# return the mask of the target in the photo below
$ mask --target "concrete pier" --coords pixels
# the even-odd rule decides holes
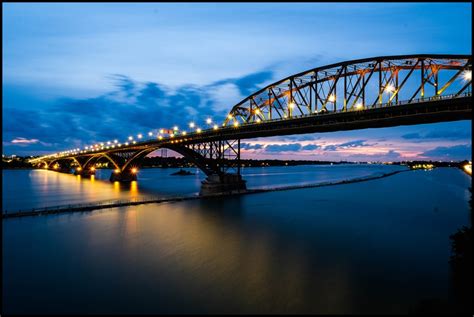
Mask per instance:
[[[116,171],[112,172],[110,178],[109,177],[110,182],[114,182],[116,181],[121,182],[125,182],[123,183],[135,181],[137,180],[137,175],[136,170],[134,173],[132,170],[122,171],[114,170]]]
[[[241,191],[246,190],[246,181],[242,179],[241,175],[237,174],[229,174],[219,175],[215,174],[209,176],[203,181],[201,186],[200,195],[209,195],[221,193],[225,193],[237,191]]]
[[[87,169],[85,170],[81,168],[76,168],[74,171],[74,175],[79,175],[83,177],[86,177],[95,176],[95,169]]]

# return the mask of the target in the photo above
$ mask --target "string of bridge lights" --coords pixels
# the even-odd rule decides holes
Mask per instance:
[[[73,155],[98,151],[106,149],[120,148],[121,147],[136,144],[141,141],[145,137],[141,132],[135,136],[130,135],[125,142],[120,142],[116,139],[112,141],[102,142],[97,143],[92,145],[87,145],[81,151],[81,148],[77,148],[65,151],[60,152],[53,154],[44,156],[44,158],[49,157]],[[180,130],[176,124],[172,129],[166,129],[162,128],[156,131],[158,133],[152,131],[148,132],[148,136],[152,137],[156,134],[157,140],[162,140],[167,137],[169,138],[173,138],[180,135],[185,137],[189,133],[193,133],[199,134],[203,132],[203,129],[197,126],[195,122],[190,122],[189,127],[195,131],[188,132],[184,130]],[[213,122],[212,118],[206,118],[206,124],[211,126],[208,130],[218,130],[219,126]],[[234,119],[234,127],[238,127],[239,123]],[[232,115],[228,115],[229,119],[233,119]]]
[[[77,148],[48,155],[42,157],[44,158],[71,155],[83,153],[93,152],[101,150],[126,146],[138,143],[133,136],[129,136],[126,142],[122,143],[116,139],[112,141],[102,142],[92,145],[83,147],[83,150]],[[157,140],[163,140],[167,133],[169,138],[173,138],[181,133],[182,136],[186,136],[188,132],[184,130],[180,131],[178,126],[175,125],[172,129],[159,129],[157,135]],[[387,83],[384,89],[384,93],[393,94],[398,90],[391,83]],[[470,81],[472,78],[472,70],[466,70],[461,74],[463,81]],[[218,124],[213,124],[212,118],[206,118],[206,124],[213,127],[205,130],[218,130],[219,128]],[[200,134],[203,130],[197,126],[195,122],[189,122],[189,128],[196,129],[190,133],[195,133]],[[237,128],[240,124],[233,115],[229,114],[227,118],[234,121],[233,126]],[[328,96],[327,101],[333,103],[338,99],[334,93]],[[354,105],[355,110],[363,110],[365,105],[361,102]],[[297,104],[293,102],[289,102],[287,106],[289,111],[293,110]],[[262,113],[258,108],[253,111],[255,115],[259,115]],[[139,140],[143,139],[143,134],[140,133],[135,136]],[[147,135],[151,138],[154,134],[151,130]],[[261,120],[258,116],[255,122],[261,124]],[[289,118],[285,113],[284,118]],[[317,113],[320,111],[316,110],[314,111]]]

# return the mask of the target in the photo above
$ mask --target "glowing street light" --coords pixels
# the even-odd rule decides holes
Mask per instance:
[[[133,174],[137,173],[137,168],[132,168],[131,171]]]
[[[261,123],[261,119],[259,118],[257,118],[256,121],[257,123]]]
[[[463,76],[464,80],[469,81],[472,79],[472,71],[470,70],[465,70],[467,71],[463,72]]]
[[[164,134],[164,129],[160,129],[159,132],[160,134]]]
[[[218,130],[218,126],[219,125],[215,124],[214,123],[213,130]]]
[[[193,122],[192,121],[189,125],[190,128],[194,128],[195,127],[195,123]]]
[[[228,119],[232,119],[233,118],[232,114],[229,114],[228,117]]]
[[[114,143],[118,143],[118,139],[117,141],[115,138]]]
[[[385,87],[385,92],[389,93],[393,93],[395,91],[395,87],[393,85],[389,84]]]
[[[138,134],[137,136],[140,140],[142,138],[142,134]]]
[[[238,127],[239,126],[239,122],[237,121],[236,120],[233,124],[234,127]]]
[[[201,128],[197,128],[196,132],[199,133],[203,132],[202,131]]]
[[[331,94],[328,99],[329,102],[335,102],[336,100],[336,96],[333,94]]]
[[[356,104],[355,107],[356,110],[362,110],[363,108],[363,104],[360,102]]]
[[[153,135],[153,132],[149,132],[148,135],[151,136]]]
[[[188,133],[186,131],[182,131],[182,135],[184,136]]]
[[[119,169],[115,169],[114,171],[116,174],[120,173],[120,170]]]
[[[290,102],[288,105],[289,108],[292,109],[297,105],[293,102]]]
[[[211,118],[207,118],[206,121],[207,124],[212,124],[212,119]]]
[[[173,129],[174,131],[178,131],[178,126],[174,126]]]
[[[133,136],[129,136],[128,139],[129,140],[133,140]]]

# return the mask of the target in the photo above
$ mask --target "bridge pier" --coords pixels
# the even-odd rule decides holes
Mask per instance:
[[[66,167],[60,167],[56,168],[52,167],[54,168],[47,168],[50,170],[61,173],[71,174],[71,169]]]
[[[207,177],[202,183],[200,191],[200,195],[204,195],[224,193],[228,193],[234,191],[242,191],[246,190],[246,181],[242,179],[241,174],[226,174],[220,175],[215,174]]]
[[[85,170],[81,168],[76,168],[74,171],[74,175],[79,175],[83,177],[86,177],[95,176],[95,169],[85,169]]]
[[[137,174],[136,169],[133,169],[124,171],[116,170],[115,171],[111,173],[111,175],[109,179],[110,182],[114,182],[116,181],[125,183],[135,181],[137,180]]]

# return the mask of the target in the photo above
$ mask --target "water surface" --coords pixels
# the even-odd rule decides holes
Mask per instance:
[[[430,171],[414,171],[366,182],[325,187],[247,195],[222,199],[206,199],[173,203],[134,206],[89,212],[9,219],[3,221],[3,313],[325,313],[404,313],[417,311],[423,301],[447,301],[451,295],[449,267],[450,244],[449,235],[468,222],[468,188],[472,182],[469,176],[454,168],[440,168]],[[268,175],[268,184],[248,174],[249,185],[260,186],[312,181],[316,172],[309,166],[305,178],[304,167],[299,166],[288,176],[286,168],[273,168],[284,175]],[[139,193],[157,188],[166,195],[175,186],[188,193],[198,190],[190,185],[194,180],[189,177],[187,185],[175,185],[161,183],[150,175],[149,180],[138,183]],[[68,190],[71,196],[92,195],[95,200],[101,194],[88,189],[100,183],[85,182],[77,188]],[[344,176],[359,174],[351,168],[337,167],[332,171]]]

